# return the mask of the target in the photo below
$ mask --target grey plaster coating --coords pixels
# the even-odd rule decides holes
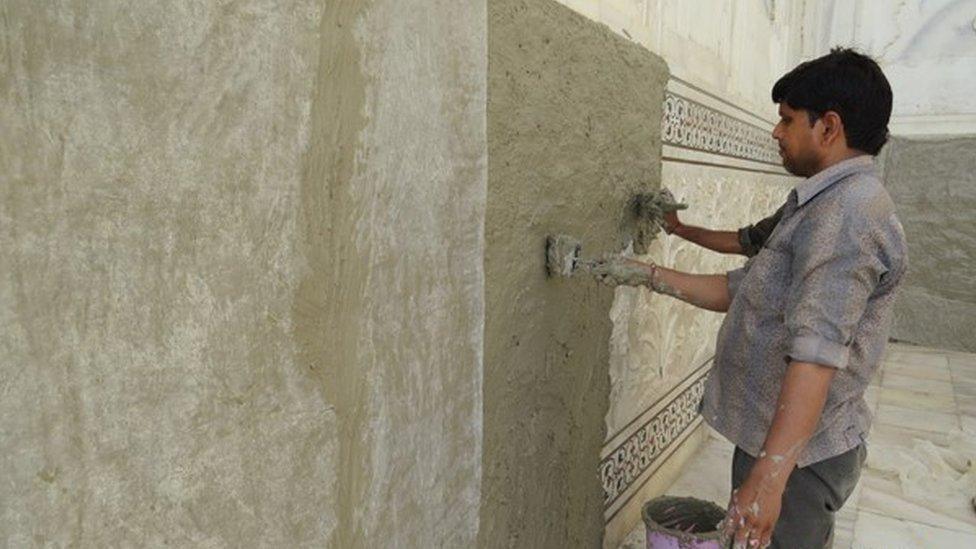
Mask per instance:
[[[546,278],[544,246],[548,234],[570,234],[584,242],[589,255],[619,252],[628,236],[620,224],[633,195],[654,190],[659,185],[661,108],[668,71],[662,59],[552,0],[497,0],[489,3],[488,64],[489,68],[488,121],[489,179],[486,221],[485,296],[484,459],[479,547],[600,547],[603,529],[603,497],[598,468],[608,406],[612,289],[596,284],[590,277]]]
[[[302,349],[321,371],[322,380],[338,414],[342,447],[337,470],[339,507],[336,548],[415,547],[465,547],[476,542],[481,485],[484,219],[487,174],[486,107],[486,9],[481,2],[377,0],[366,2],[347,0],[329,4],[324,61],[320,70],[314,134],[323,157],[312,157],[303,189],[305,250],[310,264],[295,306],[306,328],[301,332]]]
[[[486,22],[484,5],[438,0],[431,10],[404,1],[244,0],[235,3],[120,1],[59,3],[12,0],[0,4],[0,466],[0,546],[412,547],[461,546],[475,542],[480,484],[483,230],[486,174]]]
[[[910,268],[896,304],[892,337],[917,344],[972,352],[976,350],[976,267],[976,225],[973,221],[976,210],[976,137],[930,137],[926,138],[893,138],[880,157],[886,186],[896,205],[898,215],[904,227],[909,248]]]
[[[0,546],[293,545],[329,538],[336,526],[334,473],[337,455],[335,410],[310,372],[294,356],[292,303],[302,266],[294,254],[297,203],[320,33],[322,2],[294,1],[283,11],[275,1],[247,1],[222,7],[191,2],[90,2],[40,5],[32,0],[9,0],[0,7],[2,78],[0,82],[0,250],[0,419]]]

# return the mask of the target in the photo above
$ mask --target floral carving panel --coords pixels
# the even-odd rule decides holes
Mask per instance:
[[[733,117],[725,113],[669,91],[665,94],[662,124],[662,141],[666,144],[773,165],[779,167],[780,161],[777,145],[768,130]]]
[[[634,483],[672,444],[698,417],[699,404],[702,398],[705,377],[704,373],[659,412],[639,428],[616,449],[601,462],[600,475],[604,490],[604,503],[607,508]]]

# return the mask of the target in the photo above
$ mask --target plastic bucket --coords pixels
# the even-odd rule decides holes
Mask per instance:
[[[646,530],[647,549],[721,549],[719,542],[719,532],[716,527],[725,517],[725,510],[714,503],[690,497],[661,496],[645,503],[642,509],[642,516]]]

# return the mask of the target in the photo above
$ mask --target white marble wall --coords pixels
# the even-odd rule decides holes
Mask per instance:
[[[558,0],[564,4],[589,17],[605,24],[615,32],[638,42],[666,59],[674,77],[717,94],[771,121],[776,111],[768,95],[772,82],[792,66],[802,50],[800,26],[804,13],[804,1],[756,0]]]
[[[894,100],[891,130],[894,135],[921,135],[976,134],[976,96],[973,92],[973,76],[976,72],[976,0],[822,0],[818,2],[806,2],[805,17],[804,57],[810,58],[823,54],[836,45],[854,46],[876,58],[892,84]]]

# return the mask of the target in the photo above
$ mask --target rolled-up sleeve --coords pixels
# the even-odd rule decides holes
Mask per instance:
[[[790,339],[788,356],[789,360],[807,362],[844,369],[848,363],[850,346],[869,299],[885,271],[879,248],[879,227],[871,218],[853,208],[846,208],[827,218],[810,217],[797,230],[792,241],[793,254],[792,277],[786,300],[785,320]]]

